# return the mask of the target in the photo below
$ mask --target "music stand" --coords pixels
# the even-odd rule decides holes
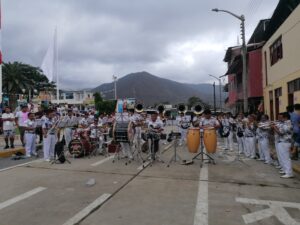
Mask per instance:
[[[208,154],[204,152],[204,145],[203,141],[204,133],[204,129],[202,128],[200,128],[200,153],[199,153],[195,156],[192,158],[192,161],[196,159],[199,160],[200,160],[200,166],[202,169],[203,163],[204,161],[208,160],[210,164],[212,162],[215,166],[216,162],[215,164],[215,159]],[[205,155],[208,158],[204,158]],[[200,157],[200,158],[197,157],[201,156]]]
[[[149,138],[151,142],[150,144],[149,155],[146,157],[151,160],[150,161],[149,165],[152,166],[154,162],[159,162],[164,163],[164,162],[158,154],[157,154],[160,150],[157,152],[154,151],[154,138],[151,134]]]

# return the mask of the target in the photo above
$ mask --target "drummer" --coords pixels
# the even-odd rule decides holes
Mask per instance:
[[[212,128],[216,129],[220,128],[220,124],[218,120],[216,118],[212,117],[212,114],[210,110],[209,109],[205,109],[207,110],[204,110],[203,114],[204,116],[201,120],[199,126],[200,128],[205,129]]]

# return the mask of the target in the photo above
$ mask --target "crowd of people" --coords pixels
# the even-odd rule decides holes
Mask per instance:
[[[191,122],[195,126],[202,126],[208,123],[211,126],[218,130],[219,138],[223,139],[223,150],[234,150],[234,138],[236,141],[238,146],[237,150],[239,154],[252,159],[256,159],[270,165],[274,165],[278,169],[282,178],[293,178],[293,173],[291,160],[298,160],[300,141],[300,104],[294,104],[296,105],[287,107],[287,112],[279,113],[277,121],[270,121],[268,115],[260,114],[261,115],[253,114],[245,115],[242,113],[237,114],[234,118],[231,113],[219,113],[215,118],[208,121],[205,117],[206,114],[212,114],[209,110],[203,112],[204,116],[200,115],[193,118],[192,121],[182,113],[178,120],[178,125],[182,136],[181,143],[185,140],[188,127]]]
[[[247,115],[240,113],[233,117],[231,113],[220,113],[214,117],[209,110],[205,110],[203,113],[192,116],[188,116],[181,112],[177,118],[177,124],[181,137],[179,145],[183,145],[186,141],[187,131],[189,127],[212,127],[218,131],[219,138],[223,139],[223,150],[234,150],[234,140],[236,140],[238,153],[248,158],[255,159],[278,168],[282,178],[289,178],[293,177],[292,165],[291,160],[298,160],[300,141],[300,104],[296,104],[292,107],[287,107],[287,112],[278,114],[278,120],[274,121],[270,121],[268,115],[257,115],[253,114]],[[39,137],[39,142],[43,144],[44,160],[49,161],[54,157],[54,153],[55,145],[60,137],[58,136],[63,136],[65,142],[65,146],[68,146],[74,135],[74,128],[80,127],[83,130],[90,130],[89,134],[92,139],[96,135],[94,131],[107,124],[112,125],[116,119],[114,114],[110,115],[96,115],[95,109],[81,112],[75,107],[63,108],[58,107],[53,109],[43,110],[39,107],[36,111],[26,105],[22,105],[17,112],[13,113],[10,107],[6,107],[2,115],[3,132],[5,143],[5,149],[14,148],[15,134],[16,129],[19,129],[21,143],[26,148],[26,157],[37,156],[36,148],[37,136]],[[146,113],[132,110],[128,112],[129,120],[134,124],[134,142],[141,137],[141,127],[143,127],[147,117]],[[170,120],[158,112],[154,111],[148,119],[147,124],[148,129],[157,129],[161,133],[164,125],[163,121]],[[128,143],[121,142],[122,150],[124,155],[129,158],[133,157]],[[57,130],[62,124],[63,128],[63,134],[58,135]],[[159,145],[159,138],[155,143],[155,151],[158,151]]]

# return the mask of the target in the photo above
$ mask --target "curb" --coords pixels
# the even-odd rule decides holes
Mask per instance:
[[[25,154],[25,148],[23,147],[18,147],[20,148],[9,149],[0,151],[0,158],[5,158],[10,157],[15,154],[19,152],[20,153]]]
[[[0,153],[0,158],[7,158],[12,156],[13,155],[17,153],[22,153],[24,156],[26,153],[25,148],[23,147],[18,147],[13,149],[1,150]],[[42,148],[42,144],[37,144],[36,147],[37,149]]]
[[[300,176],[300,165],[293,165],[293,167],[292,165],[294,172],[298,173]]]

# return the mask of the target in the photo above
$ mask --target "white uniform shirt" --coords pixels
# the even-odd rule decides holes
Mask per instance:
[[[11,131],[14,130],[14,121],[7,121],[3,122],[3,129],[4,131],[11,130]],[[15,119],[15,117],[13,113],[3,113],[2,115],[2,119]]]
[[[179,127],[183,129],[187,129],[189,126],[190,122],[190,118],[187,116],[182,116],[182,117],[180,116],[177,120],[178,124],[178,128]]]
[[[216,118],[212,117],[210,119],[202,118],[200,124],[200,126],[209,126],[213,127],[218,126],[220,125],[218,120]]]
[[[36,128],[37,126],[37,122],[35,120],[31,120],[29,119],[25,121],[25,127],[32,128]],[[31,132],[35,132],[33,131],[28,131]]]
[[[149,120],[148,123],[148,128],[152,128],[156,129],[163,128],[164,124],[163,123],[160,119],[156,119],[156,121]]]

